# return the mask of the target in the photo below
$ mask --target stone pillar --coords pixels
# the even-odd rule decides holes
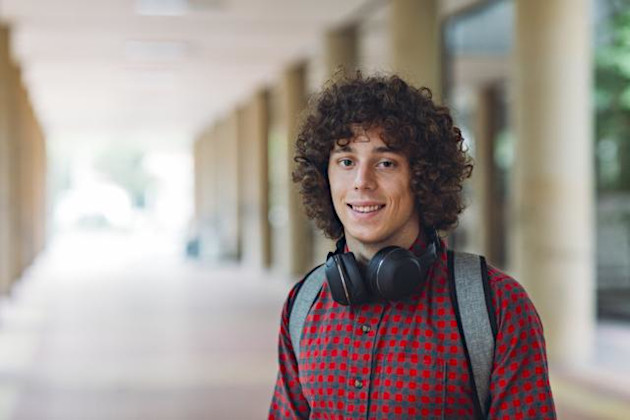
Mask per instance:
[[[34,249],[34,224],[35,216],[34,205],[35,187],[33,156],[34,154],[33,141],[33,135],[34,119],[27,92],[21,79],[18,88],[18,99],[19,117],[18,122],[21,126],[20,135],[17,139],[18,143],[18,152],[19,156],[18,163],[19,193],[21,205],[20,216],[20,237],[21,255],[20,266],[22,273],[33,262],[35,254]]]
[[[285,146],[287,150],[286,156],[288,160],[285,173],[286,181],[288,228],[287,243],[283,247],[285,251],[289,253],[288,270],[289,274],[299,276],[304,274],[313,266],[312,255],[312,229],[303,209],[297,187],[292,181],[292,172],[294,168],[294,159],[295,142],[299,121],[299,116],[306,104],[306,75],[304,62],[294,65],[286,70],[283,75],[281,100],[285,118],[286,134]]]
[[[14,207],[11,193],[13,188],[12,131],[10,127],[12,118],[12,110],[10,69],[11,63],[9,45],[9,29],[1,24],[0,29],[0,293],[7,293],[13,278],[12,232]]]
[[[9,29],[5,26],[0,26],[0,293],[7,293],[12,285],[22,274],[25,268],[31,264],[44,245],[46,233],[46,155],[44,134],[38,122],[27,92],[22,82],[19,69],[11,59],[9,44]]]
[[[208,187],[205,183],[204,175],[205,167],[207,163],[204,159],[203,150],[206,132],[202,132],[195,140],[193,144],[193,179],[194,191],[193,222],[189,234],[191,239],[197,241],[198,252],[201,257],[203,244],[202,238],[203,230],[204,208],[203,204],[204,196],[204,190]]]
[[[591,75],[591,36],[589,14],[590,2],[583,0],[529,0],[516,2],[516,46],[515,87],[517,144],[513,215],[513,265],[519,280],[526,286],[538,309],[544,324],[550,359],[555,363],[572,365],[584,362],[591,354],[595,318],[594,307],[595,252],[594,221],[594,186],[592,138]]]
[[[215,181],[217,204],[213,209],[217,217],[217,225],[219,232],[221,257],[230,260],[238,260],[240,256],[240,237],[239,180],[242,170],[239,165],[238,124],[236,112],[232,112],[218,124],[217,137],[212,140],[211,152],[215,155],[213,159],[215,171],[213,176]]]
[[[268,90],[259,90],[255,95],[253,102],[254,135],[256,143],[260,149],[258,153],[258,172],[260,176],[257,181],[259,212],[257,218],[260,226],[261,242],[261,265],[265,268],[269,268],[272,262],[271,255],[271,227],[269,221],[269,159],[268,155],[269,139],[270,99]]]
[[[215,126],[201,133],[196,143],[195,176],[196,176],[195,189],[196,202],[195,207],[195,229],[198,236],[201,256],[205,258],[217,259],[219,255],[220,244],[218,214],[218,204],[220,199],[218,195],[217,180],[218,171],[217,167],[216,151],[213,144],[217,139],[217,127]]]
[[[500,251],[496,247],[501,244],[497,239],[501,233],[497,231],[502,227],[497,221],[501,219],[501,203],[496,201],[495,196],[497,177],[494,160],[494,142],[496,135],[496,116],[494,112],[498,94],[496,86],[488,85],[479,87],[476,100],[475,123],[474,169],[472,177],[475,193],[472,209],[476,214],[476,222],[472,228],[471,237],[474,247],[474,251],[486,256],[491,263],[498,264]]]
[[[283,83],[277,83],[270,91],[270,111],[268,139],[268,164],[269,192],[268,196],[269,206],[269,219],[271,230],[271,263],[273,270],[285,274],[289,273],[290,269],[289,235],[288,208],[289,189],[293,187],[288,176],[290,160],[289,140],[286,129],[286,112],[284,108],[283,93]]]
[[[24,258],[23,251],[22,240],[24,233],[22,230],[23,201],[19,165],[21,159],[20,152],[23,127],[21,123],[21,111],[19,90],[20,80],[20,71],[16,64],[10,61],[7,76],[7,84],[9,89],[8,96],[9,109],[11,110],[9,125],[9,145],[10,167],[9,206],[11,207],[10,216],[10,223],[8,228],[10,232],[11,254],[10,268],[11,274],[11,283],[8,288],[21,277]]]
[[[425,86],[430,88],[439,102],[442,94],[441,69],[441,42],[439,18],[438,0],[391,0],[391,13],[389,21],[391,44],[391,59],[393,70],[415,86]]]
[[[45,137],[41,126],[34,115],[33,124],[33,144],[34,196],[34,236],[33,240],[34,252],[37,255],[44,249],[46,241],[47,215],[47,159]]]
[[[199,223],[202,217],[201,206],[203,190],[202,170],[203,165],[202,154],[201,152],[202,148],[203,134],[202,134],[194,140],[193,145],[193,183],[194,187],[193,196],[194,203],[193,208],[193,213],[195,228],[197,232],[199,228]]]
[[[351,74],[358,69],[358,33],[356,25],[352,25],[330,31],[325,36],[325,59],[328,75],[331,76],[338,71],[342,71],[346,74]]]
[[[473,197],[462,216],[462,220],[467,220],[465,232],[466,237],[462,245],[458,242],[455,247],[462,251],[476,253],[486,256],[492,262],[488,254],[490,246],[490,232],[488,228],[488,212],[491,196],[490,192],[492,156],[492,140],[489,126],[491,118],[487,103],[486,89],[480,89],[476,95],[474,107],[474,152],[472,156],[474,160],[474,170],[469,181],[473,192]]]
[[[270,250],[271,246],[268,216],[268,168],[267,159],[268,137],[268,93],[264,90],[259,90],[239,112],[239,143],[241,147],[240,154],[241,164],[244,169],[241,173],[242,177],[241,187],[242,241],[242,250],[243,262],[248,265],[260,269],[270,266]]]

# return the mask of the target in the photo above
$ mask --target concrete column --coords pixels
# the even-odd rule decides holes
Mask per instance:
[[[41,126],[33,113],[33,158],[34,198],[33,243],[35,256],[44,249],[46,240],[47,212],[47,178],[46,173],[47,169],[46,150],[45,137]]]
[[[205,201],[207,208],[206,212],[209,224],[207,231],[212,236],[205,239],[207,244],[213,249],[213,256],[219,258],[223,253],[225,248],[223,244],[224,231],[221,216],[221,208],[220,203],[225,199],[223,189],[220,183],[220,177],[223,170],[223,159],[219,158],[224,153],[222,149],[223,142],[221,141],[224,136],[224,120],[216,121],[206,145],[205,153],[209,158],[210,165],[208,174],[210,187],[208,193],[212,197]]]
[[[212,153],[217,157],[212,159],[215,165],[214,180],[215,178],[217,205],[213,207],[217,217],[217,222],[221,241],[220,248],[220,256],[225,259],[236,260],[240,259],[240,235],[239,180],[241,169],[239,165],[238,124],[236,113],[234,111],[219,123],[216,137],[212,143]]]
[[[306,105],[306,96],[305,63],[300,63],[290,67],[284,72],[282,82],[281,99],[284,118],[285,136],[282,143],[285,150],[284,154],[286,159],[285,170],[283,177],[285,185],[287,220],[287,242],[278,244],[283,252],[288,253],[288,273],[292,275],[301,276],[313,266],[312,255],[312,227],[305,214],[303,209],[297,187],[292,181],[293,162],[295,138],[297,134],[299,115]]]
[[[238,147],[238,165],[246,171],[239,173],[238,186],[238,206],[240,217],[239,232],[240,254],[240,262],[247,266],[254,266],[256,257],[254,249],[258,244],[258,240],[254,237],[255,232],[251,231],[251,227],[250,220],[252,215],[253,209],[251,198],[252,188],[250,181],[252,180],[251,173],[252,168],[247,165],[251,160],[250,152],[251,128],[248,124],[249,117],[247,104],[241,105],[233,111],[236,122],[236,131]]]
[[[206,132],[202,132],[195,140],[193,144],[193,169],[194,201],[193,223],[191,227],[190,236],[198,242],[198,252],[201,257],[204,244],[202,239],[203,233],[203,221],[205,216],[204,211],[204,190],[208,187],[205,182],[204,175],[207,163],[204,159],[203,150]]]
[[[466,231],[466,239],[463,245],[457,242],[457,248],[463,251],[477,253],[485,256],[492,262],[488,255],[490,244],[490,232],[487,226],[488,220],[489,201],[492,197],[489,188],[491,181],[492,149],[491,145],[492,141],[489,125],[491,117],[487,105],[486,89],[481,89],[476,95],[474,119],[474,169],[470,181],[473,192],[473,198],[461,219],[469,219]]]
[[[32,220],[32,250],[34,259],[40,251],[43,242],[42,231],[42,221],[40,217],[42,207],[45,207],[45,197],[42,193],[45,185],[45,179],[43,175],[42,170],[45,164],[42,154],[42,142],[43,138],[40,138],[40,127],[31,101],[29,101],[29,107],[31,119],[32,168],[33,185],[32,186],[33,193],[32,202],[33,209]]]
[[[501,219],[501,203],[495,199],[495,192],[497,188],[497,177],[494,160],[494,141],[496,134],[496,117],[494,113],[498,92],[495,86],[481,86],[477,94],[475,117],[475,166],[472,177],[472,181],[475,188],[475,196],[473,204],[474,210],[477,215],[475,224],[471,233],[474,244],[474,251],[486,256],[490,262],[496,264],[499,259],[499,254],[497,237],[502,233],[497,231],[502,227],[497,221]]]
[[[289,273],[290,266],[288,209],[289,189],[292,188],[288,175],[289,169],[289,140],[286,129],[286,119],[283,98],[283,83],[279,83],[270,90],[270,107],[268,157],[269,192],[268,196],[269,204],[269,219],[271,231],[271,263],[273,270],[285,274]]]
[[[254,133],[255,141],[260,149],[258,157],[257,169],[260,176],[257,181],[259,213],[257,217],[260,228],[261,239],[261,265],[265,268],[269,268],[272,262],[271,253],[271,227],[269,221],[269,159],[268,155],[269,141],[270,99],[268,90],[260,90],[255,95],[253,105]]]
[[[218,194],[217,179],[218,171],[217,166],[216,151],[214,147],[217,140],[217,127],[215,126],[201,133],[197,143],[196,173],[197,179],[195,187],[196,199],[196,228],[200,243],[200,253],[202,257],[213,258],[217,258],[219,253],[220,245],[220,241],[218,215],[218,204],[220,200]]]
[[[198,231],[201,218],[202,217],[201,206],[203,190],[202,179],[202,167],[203,163],[201,150],[202,148],[203,134],[196,138],[193,144],[193,168],[194,200],[194,207],[193,211],[196,230]]]
[[[425,86],[430,88],[434,94],[434,98],[440,100],[442,92],[441,77],[441,43],[439,17],[438,0],[391,0],[391,13],[389,21],[391,42],[392,66],[394,71],[416,86]]]
[[[268,168],[267,159],[268,137],[268,94],[264,89],[256,93],[247,104],[239,112],[239,143],[241,147],[240,156],[242,167],[246,168],[242,173],[241,184],[242,244],[242,259],[245,264],[260,269],[268,267],[270,263],[270,251],[271,245],[268,215]]]
[[[23,127],[21,123],[21,111],[19,90],[20,80],[20,69],[12,62],[10,62],[7,80],[9,101],[9,107],[11,114],[9,123],[10,149],[9,153],[10,159],[10,184],[9,195],[10,199],[9,204],[11,208],[10,215],[10,224],[8,229],[10,230],[11,256],[10,266],[11,274],[11,285],[21,277],[24,258],[23,251],[22,240],[23,234],[22,227],[23,201],[19,165],[20,161],[21,143]]]
[[[513,262],[518,279],[526,286],[536,305],[544,323],[550,359],[557,364],[577,364],[585,361],[591,354],[595,316],[594,311],[595,246],[594,227],[594,189],[592,155],[592,112],[590,94],[592,88],[589,14],[590,4],[587,0],[528,0],[516,2],[516,46],[515,87],[517,144],[513,217]]]
[[[12,134],[11,126],[12,110],[10,70],[11,63],[9,47],[9,29],[5,26],[0,24],[0,293],[7,293],[13,278],[12,232],[13,215],[12,192],[13,187]]]
[[[35,257],[34,246],[34,222],[35,218],[34,203],[35,191],[34,186],[35,182],[34,175],[34,157],[33,138],[34,118],[26,89],[21,79],[18,88],[19,123],[21,126],[20,135],[18,139],[19,160],[18,161],[19,194],[21,203],[20,220],[20,236],[21,256],[20,266],[22,272],[31,265]]]
[[[342,71],[346,74],[351,74],[358,69],[358,31],[356,25],[352,25],[330,31],[325,36],[325,56],[326,68],[330,77],[338,71]]]
[[[3,26],[0,30],[0,223],[0,293],[7,293],[11,286],[22,274],[25,268],[31,264],[37,254],[44,247],[46,222],[46,156],[43,132],[38,122],[27,92],[21,80],[19,68],[12,61],[9,50],[9,30]]]

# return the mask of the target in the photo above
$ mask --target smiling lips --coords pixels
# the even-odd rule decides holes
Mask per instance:
[[[349,207],[354,211],[359,213],[366,214],[373,213],[385,207],[385,205],[383,204],[367,205],[358,205],[348,204],[348,208]]]

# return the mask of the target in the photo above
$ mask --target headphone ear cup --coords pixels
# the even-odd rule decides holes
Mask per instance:
[[[409,250],[394,246],[390,246],[382,249],[373,257],[368,266],[368,270],[367,275],[369,288],[373,294],[389,301],[396,301],[408,296],[420,285],[424,282],[427,270],[420,263],[419,259]]]
[[[335,301],[343,305],[356,305],[364,303],[369,300],[369,295],[356,260],[354,254],[350,253],[336,254],[329,257],[326,262],[325,272],[332,296]]]

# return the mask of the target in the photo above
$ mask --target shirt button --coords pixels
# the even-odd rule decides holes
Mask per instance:
[[[358,389],[364,388],[363,387],[363,381],[359,379],[355,379],[354,386]]]
[[[362,325],[361,329],[363,333],[367,333],[370,332],[371,329],[370,326],[366,325]]]

